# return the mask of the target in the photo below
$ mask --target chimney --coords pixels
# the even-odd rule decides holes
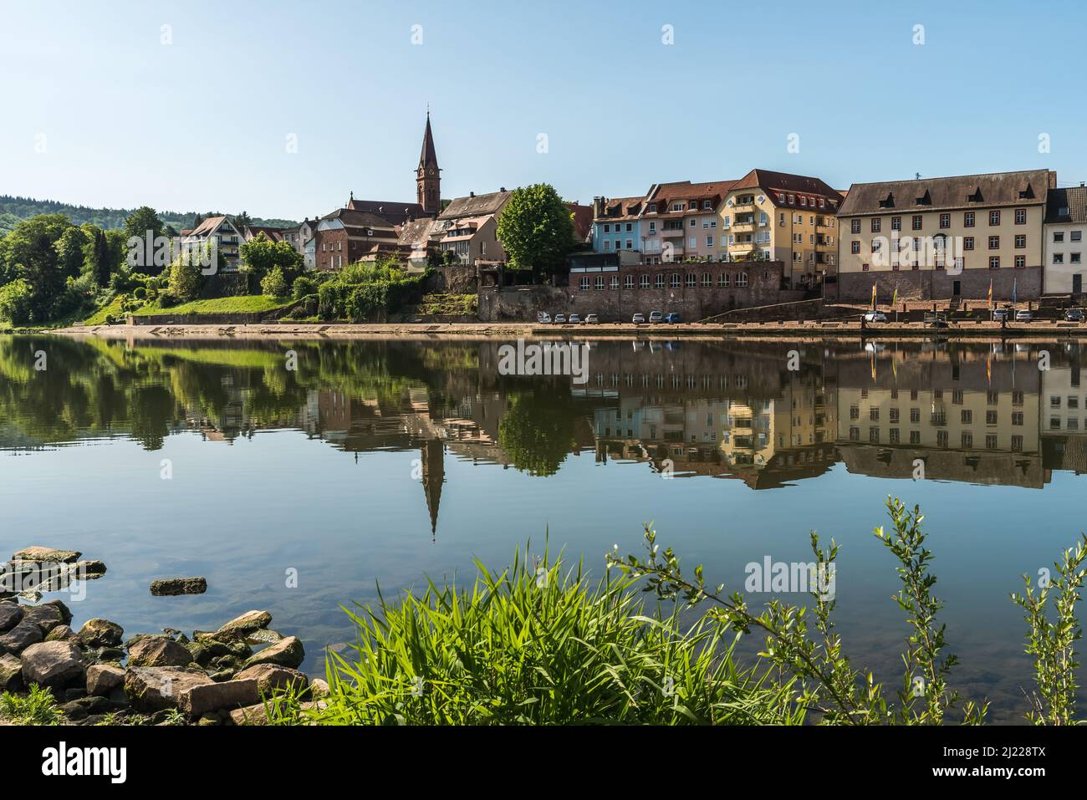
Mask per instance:
[[[502,186],[499,191],[502,192],[507,192],[506,187]]]
[[[598,218],[602,216],[605,202],[605,198],[601,196],[595,196],[593,199],[593,212],[594,218]]]
[[[475,195],[474,191],[470,191],[469,196],[470,198],[474,198],[475,196]]]

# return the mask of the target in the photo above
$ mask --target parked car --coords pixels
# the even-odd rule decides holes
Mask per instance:
[[[559,324],[565,324],[567,320],[563,313],[559,313],[554,316],[554,323]]]
[[[1033,318],[1032,312],[1025,309],[1021,309],[1016,312],[1015,317],[1015,322],[1031,322]]]
[[[586,315],[584,322],[587,324],[598,324],[599,320],[598,315],[594,313],[591,313]]]
[[[870,311],[863,314],[864,321],[868,323],[887,323],[887,316],[882,312],[878,311]]]
[[[675,312],[670,312],[664,317],[664,322],[668,324],[676,324],[681,323],[681,317],[679,313]]]
[[[580,324],[581,320],[579,314],[575,313],[572,313],[568,315],[567,321],[572,324]]]
[[[997,308],[992,311],[992,321],[1003,321],[1010,318],[1010,309],[1006,308]]]
[[[658,311],[651,311],[649,317],[649,322],[652,324],[657,324],[662,322],[663,318],[662,312]]]
[[[550,324],[552,320],[550,314],[546,312],[539,312],[537,318],[538,324]]]
[[[644,324],[646,321],[645,316],[641,313],[635,313],[632,318],[632,324]]]
[[[1085,316],[1083,310],[1078,308],[1074,308],[1068,309],[1064,312],[1064,317],[1065,321],[1079,323],[1084,321]]]

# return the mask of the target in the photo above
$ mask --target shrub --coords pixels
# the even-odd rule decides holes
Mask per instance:
[[[48,690],[32,684],[27,694],[18,694],[7,692],[0,694],[0,718],[17,725],[57,725],[64,718],[53,696]]]
[[[296,278],[292,286],[292,298],[295,300],[300,300],[304,297],[314,294],[317,290],[317,283],[312,278],[305,276],[301,276]]]
[[[18,325],[28,322],[30,317],[32,293],[30,285],[25,279],[20,278],[0,287],[0,319]]]
[[[260,281],[262,293],[266,296],[277,298],[286,296],[289,290],[287,282],[282,269],[279,267],[275,267],[268,272]]]

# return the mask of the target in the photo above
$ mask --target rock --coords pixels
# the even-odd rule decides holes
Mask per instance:
[[[184,645],[164,636],[142,637],[128,646],[128,662],[130,666],[158,667],[177,666],[185,666],[193,662],[192,654]]]
[[[74,686],[64,689],[63,694],[64,701],[73,701],[87,696],[84,686],[80,685],[78,686]]]
[[[77,561],[82,554],[77,551],[63,550],[41,546],[30,546],[15,553],[12,557],[12,561],[34,561],[68,563]]]
[[[23,619],[23,611],[21,607],[14,603],[0,603],[0,633],[5,632],[16,626]]]
[[[61,624],[53,628],[45,637],[45,641],[64,641],[72,638],[76,635],[68,625]]]
[[[182,691],[179,696],[179,709],[192,719],[209,712],[221,709],[232,709],[257,703],[260,699],[257,680],[232,680],[224,682],[193,686]]]
[[[0,636],[0,652],[5,652],[13,654],[18,654],[31,645],[42,642],[44,637],[41,628],[32,622],[24,620],[6,633]]]
[[[100,696],[108,695],[115,689],[124,683],[125,670],[118,665],[110,664],[93,664],[86,669],[87,681],[86,691],[89,695]]]
[[[116,647],[108,647],[99,649],[96,654],[97,660],[103,662],[119,662],[123,660],[125,656],[125,652],[122,648]]]
[[[35,624],[45,633],[47,633],[56,627],[65,623],[62,612],[55,605],[49,604],[41,604],[43,605],[24,607],[24,622],[31,622]]]
[[[264,704],[260,703],[230,711],[230,718],[235,725],[265,725],[269,722]]]
[[[325,697],[330,694],[330,688],[328,683],[324,679],[316,678],[312,678],[309,685],[311,696],[315,698]]]
[[[70,702],[64,704],[59,707],[67,719],[71,721],[79,721],[85,719],[88,715],[88,711],[76,702]]]
[[[138,667],[130,667],[124,674],[124,691],[132,705],[138,711],[149,713],[178,707],[179,694],[195,686],[213,683],[210,678],[201,671],[175,667]]]
[[[275,664],[286,667],[297,668],[304,661],[304,650],[302,642],[295,636],[289,636],[259,651],[252,656],[242,665],[243,669],[256,664]]]
[[[265,643],[263,644],[273,643],[282,640],[284,637],[276,631],[269,629],[257,629],[246,634],[246,639],[248,643]]]
[[[86,647],[116,647],[121,644],[124,631],[120,625],[104,618],[92,618],[85,622],[77,635],[78,643]]]
[[[49,601],[38,607],[54,607],[59,611],[62,623],[68,625],[72,622],[73,615],[69,608],[61,601],[59,599]]]
[[[305,674],[297,670],[269,663],[260,663],[246,668],[234,675],[235,680],[257,680],[259,693],[262,697],[266,697],[277,691],[292,689],[301,693],[309,684],[309,679]]]
[[[150,593],[155,596],[175,596],[180,595],[203,594],[207,589],[207,580],[202,577],[182,577],[178,578],[162,579],[153,580],[150,586]]]
[[[96,579],[106,574],[107,570],[106,566],[103,561],[93,560],[83,560],[72,565],[73,572],[81,579]]]
[[[251,610],[222,625],[214,634],[219,635],[225,635],[238,637],[259,629],[265,628],[271,623],[272,617],[270,613],[266,611]]]
[[[0,656],[0,692],[7,691],[17,691],[21,690],[23,686],[22,677],[22,668],[21,661],[16,656],[9,654],[4,654]]]
[[[53,687],[62,687],[68,684],[85,679],[84,666],[80,649],[70,642],[44,642],[31,645],[24,650],[21,656],[22,670],[24,682]]]

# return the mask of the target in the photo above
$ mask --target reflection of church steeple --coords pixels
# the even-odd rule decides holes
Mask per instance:
[[[440,439],[434,438],[426,441],[421,448],[422,464],[422,481],[432,527],[432,536],[436,536],[436,530],[442,487],[444,480],[444,445]]]

